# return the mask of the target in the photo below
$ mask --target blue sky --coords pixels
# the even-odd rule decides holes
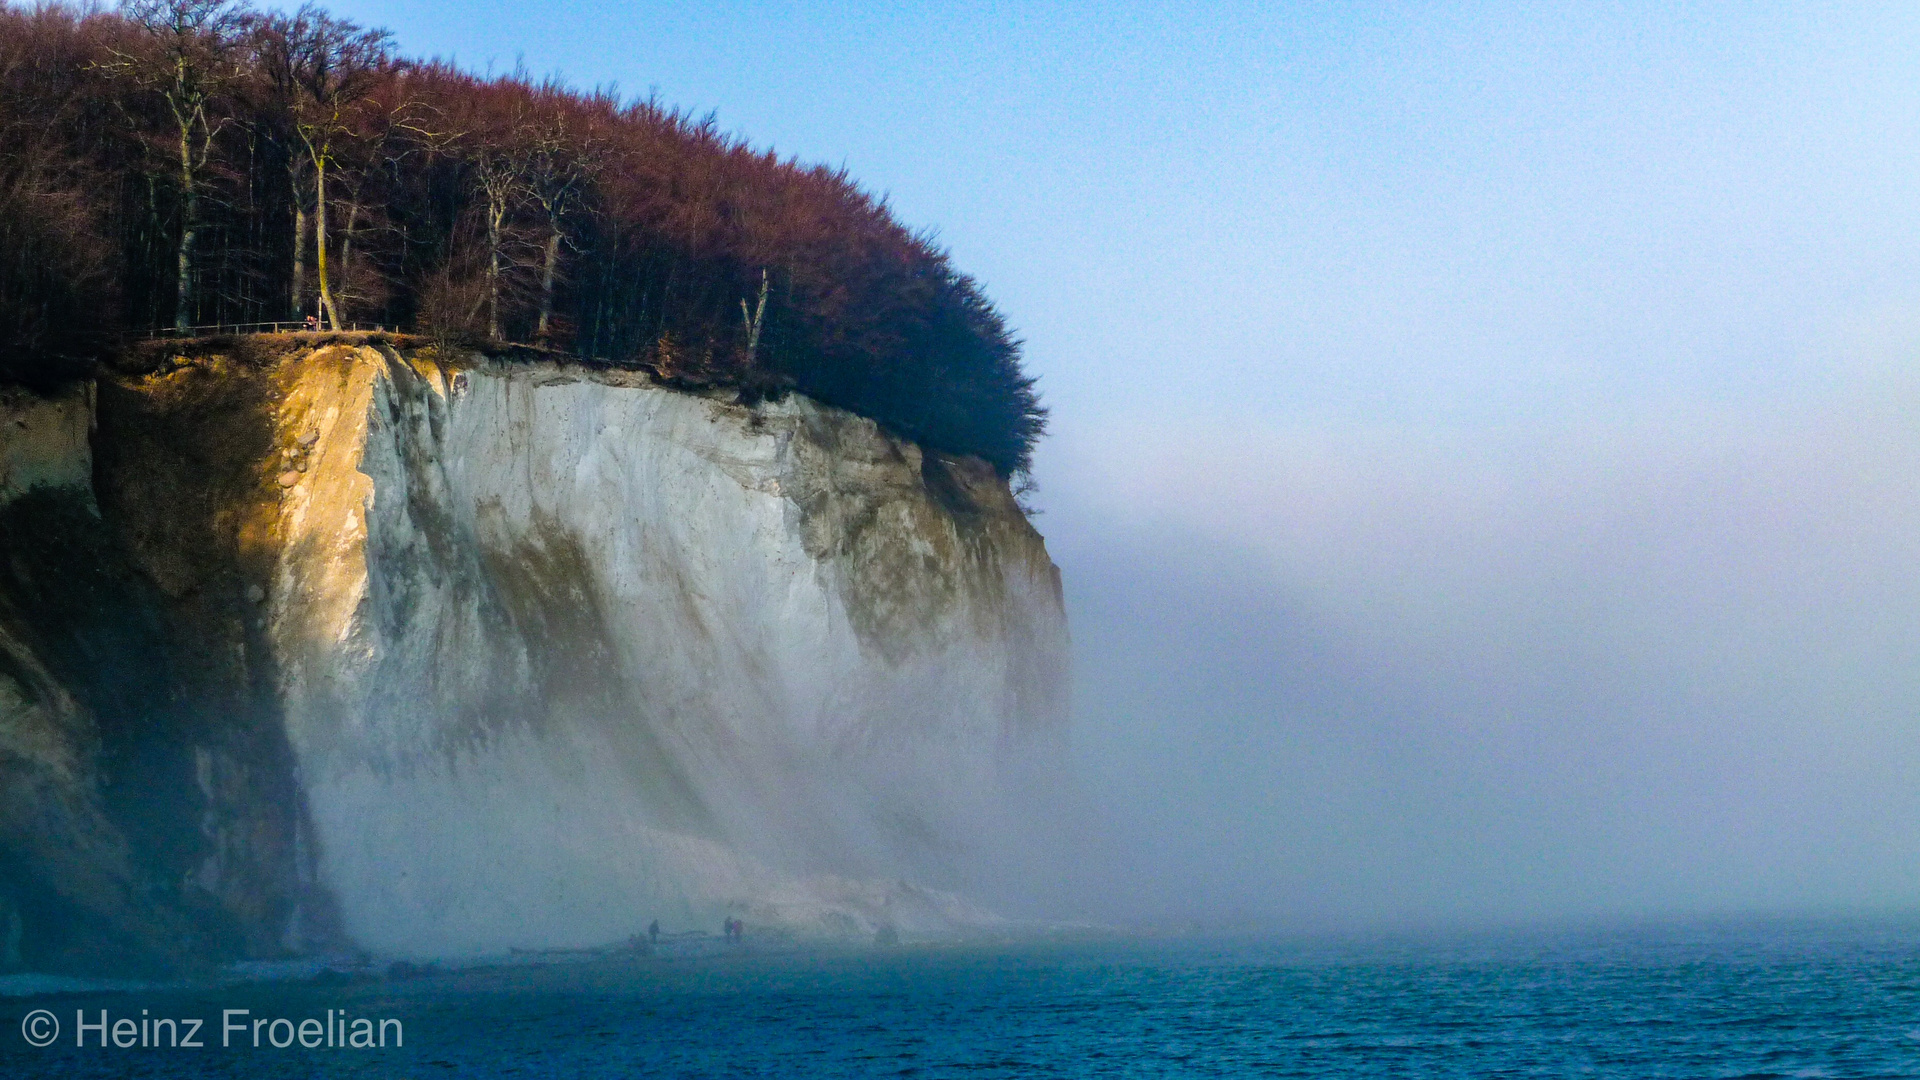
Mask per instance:
[[[1889,4],[900,5],[516,3],[354,2],[334,11],[396,32],[402,51],[652,93],[788,155],[846,166],[911,225],[935,230],[1023,333],[1055,426],[1038,459],[1043,528],[1064,570],[1076,633],[1077,743],[1090,798],[1109,809],[1119,850],[1171,853],[1132,878],[1089,866],[1108,913],[1248,913],[1292,923],[1920,905],[1920,688],[1920,493],[1920,137],[1920,7]]]
[[[351,2],[336,10],[395,31],[403,49],[503,71],[516,63],[718,114],[722,126],[803,160],[844,163],[912,225],[934,229],[1019,326],[1063,424],[1153,410],[1476,421],[1685,398],[1740,400],[1830,387],[1841,350],[1863,326],[1916,311],[1920,229],[1907,180],[1919,168],[1916,12],[1893,5],[1281,5],[895,5],[523,3],[485,12],[448,2]]]

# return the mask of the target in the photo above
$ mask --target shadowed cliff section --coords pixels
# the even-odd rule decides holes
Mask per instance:
[[[105,528],[77,492],[36,489],[0,508],[0,767],[0,918],[10,933],[0,969],[161,971],[194,951],[191,902],[177,884],[198,855],[197,808],[190,804],[194,766],[184,727],[191,721],[177,708],[160,596],[117,553]],[[230,919],[199,927],[216,939],[233,934]],[[212,953],[228,942],[201,941]]]
[[[250,614],[242,533],[257,500],[239,463],[258,457],[258,378],[189,367],[101,388],[96,413],[80,395],[47,402],[13,396],[0,440],[29,431],[49,409],[82,410],[97,422],[89,445],[57,447],[70,460],[64,476],[49,453],[26,453],[37,468],[11,471],[65,482],[33,484],[0,506],[0,766],[5,775],[0,813],[0,934],[0,968],[159,973],[212,960],[282,956],[332,939],[330,906],[302,866],[300,800],[275,703],[273,667]]]
[[[294,448],[280,443],[273,419],[282,377],[279,365],[243,350],[175,359],[160,372],[107,381],[100,385],[93,486],[117,549],[161,595],[181,730],[193,740],[193,785],[202,804],[198,859],[186,878],[188,889],[214,897],[241,929],[244,955],[269,956],[336,941],[331,902],[313,880],[305,811],[279,705],[278,665],[266,636],[262,609],[274,547],[272,524],[282,475]]]

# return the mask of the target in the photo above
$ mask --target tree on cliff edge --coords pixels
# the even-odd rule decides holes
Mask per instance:
[[[568,229],[570,220],[589,206],[596,180],[604,169],[609,152],[605,118],[617,111],[617,102],[604,91],[580,100],[551,80],[540,88],[539,106],[528,129],[528,191],[541,210],[545,235],[542,245],[540,296],[535,332],[537,340],[549,342],[557,335],[554,320],[556,287],[560,279],[560,258],[563,244],[569,244]]]
[[[374,92],[389,74],[388,33],[383,30],[367,30],[307,4],[291,16],[270,16],[262,21],[262,46],[272,67],[284,73],[292,124],[312,171],[314,200],[312,224],[316,277],[321,306],[329,325],[336,329],[342,325],[329,274],[328,204],[327,181],[346,146],[365,136]]]

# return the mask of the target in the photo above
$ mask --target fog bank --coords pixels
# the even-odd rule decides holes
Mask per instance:
[[[1248,919],[1302,927],[1664,913],[1914,906],[1920,877],[1920,682],[1920,397],[1911,383],[1881,383],[1820,401],[1465,430],[1283,427],[1244,436],[1172,424],[1062,433],[1049,466],[1044,530],[1063,570],[1075,639],[1077,755],[1088,797],[1112,823],[1109,849],[1085,861],[1087,913],[1116,918]]]

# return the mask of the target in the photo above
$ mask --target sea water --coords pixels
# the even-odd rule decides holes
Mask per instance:
[[[1318,939],[1177,937],[815,950],[748,941],[581,958],[519,958],[457,970],[392,970],[285,982],[0,998],[0,1076],[738,1077],[1577,1076],[1608,1077],[1835,1077],[1920,1075],[1920,921],[1755,922]],[[103,1018],[203,1017],[202,1048],[115,1046],[91,1028],[78,1048],[71,1028],[77,1017],[92,1026]],[[302,1046],[292,1034],[304,1018],[389,1020],[387,1047]],[[42,1008],[61,1024],[61,1036],[45,1049],[28,1046],[22,1022]],[[245,1009],[234,1020],[287,1019],[260,1041],[246,1026],[221,1046],[224,1011]]]

